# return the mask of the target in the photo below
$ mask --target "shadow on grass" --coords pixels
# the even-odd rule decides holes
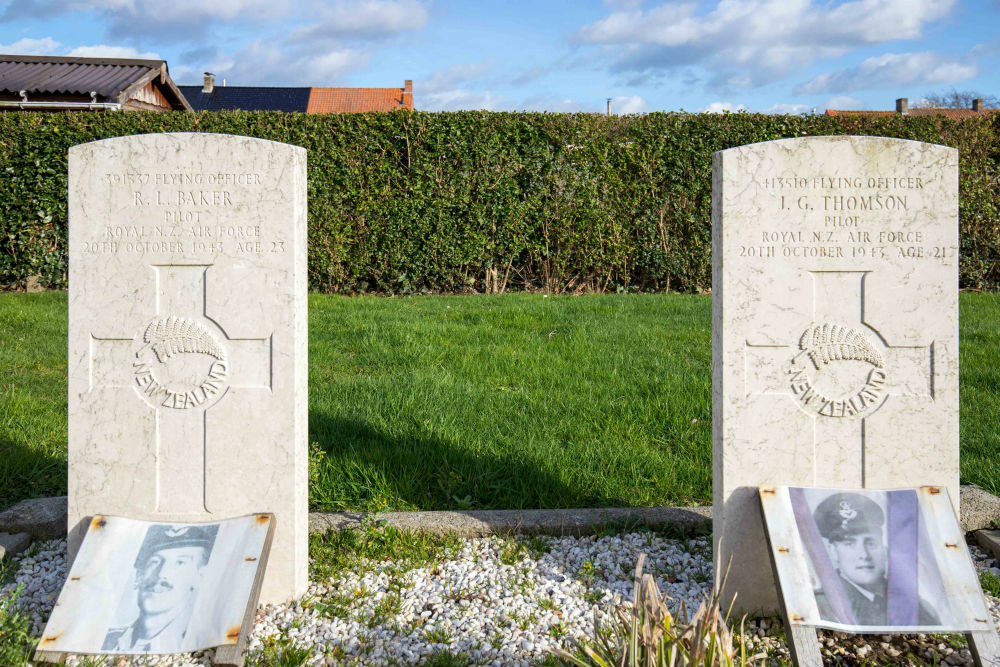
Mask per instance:
[[[27,498],[67,495],[67,460],[63,457],[54,455],[42,448],[30,447],[14,439],[18,436],[0,430],[0,510]]]
[[[399,434],[386,433],[361,420],[331,416],[313,412],[310,416],[310,438],[322,451],[322,461],[315,466],[315,454],[311,454],[316,473],[310,484],[310,508],[317,511],[354,510],[428,510],[519,509],[627,506],[633,504],[626,498],[608,498],[582,492],[553,471],[537,464],[522,451],[506,459],[491,452],[479,454],[432,434],[424,433],[417,424]]]

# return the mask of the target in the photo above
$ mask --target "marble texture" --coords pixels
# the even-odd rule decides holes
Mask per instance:
[[[155,521],[197,522],[261,512],[273,512],[278,523],[260,601],[281,602],[305,592],[307,585],[307,386],[306,153],[303,148],[241,136],[179,133],[128,136],[74,146],[69,153],[69,540],[71,556],[79,546],[89,515],[110,514]]]
[[[845,136],[800,138],[760,143],[717,152],[713,158],[713,468],[714,532],[717,567],[724,568],[733,558],[726,593],[735,594],[738,612],[775,611],[778,603],[761,524],[757,488],[760,484],[854,488],[893,488],[929,485],[947,486],[956,510],[959,497],[958,366],[958,153],[953,148],[897,139]]]

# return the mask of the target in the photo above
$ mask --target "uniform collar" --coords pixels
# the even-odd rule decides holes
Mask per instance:
[[[874,601],[878,595],[872,592],[865,588],[858,585],[846,577],[841,574],[841,578],[844,582],[848,584],[854,588],[870,602]]]

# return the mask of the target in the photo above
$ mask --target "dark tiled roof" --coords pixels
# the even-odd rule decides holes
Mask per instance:
[[[116,101],[122,91],[152,71],[159,71],[164,64],[163,60],[148,60],[0,55],[0,90],[16,94],[23,90],[29,95],[84,94],[95,92],[106,100]]]
[[[306,112],[309,105],[310,87],[264,87],[214,86],[212,93],[202,93],[203,85],[194,86],[178,86],[195,111],[212,111],[229,110]]]
[[[309,113],[335,113],[381,111],[390,111],[395,109],[406,108],[412,109],[412,93],[406,93],[405,88],[320,88],[314,87],[310,96],[308,108]]]

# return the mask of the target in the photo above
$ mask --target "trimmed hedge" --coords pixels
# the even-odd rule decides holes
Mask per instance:
[[[122,135],[155,132],[194,131],[241,134],[304,146],[309,152],[309,288],[326,292],[498,291],[504,289],[698,291],[710,286],[711,152],[753,142],[801,136],[852,134],[897,137],[954,146],[960,150],[961,286],[994,289],[1000,284],[999,116],[956,121],[938,117],[851,117],[662,113],[622,117],[587,114],[502,113],[479,112],[431,113],[403,112],[314,116],[273,112],[170,113],[0,113],[1,286],[20,289],[33,274],[46,287],[66,286],[66,150],[74,144]]]

